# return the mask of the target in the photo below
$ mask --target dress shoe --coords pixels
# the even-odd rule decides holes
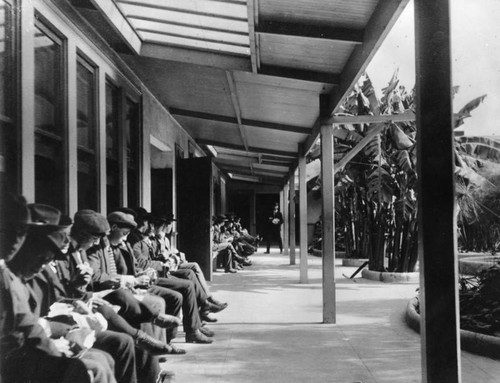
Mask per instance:
[[[227,268],[229,269],[225,269],[225,273],[235,273],[238,271],[232,268]]]
[[[217,300],[212,296],[211,295],[208,299],[208,301],[222,307],[226,308],[228,305],[229,304],[225,302],[221,302]]]
[[[167,383],[174,382],[175,373],[173,371],[165,370],[161,370],[158,375],[157,379],[156,379],[155,383]]]
[[[188,333],[186,333],[186,343],[196,343],[207,344],[214,343],[212,339],[206,336],[198,330]]]
[[[269,253],[271,252],[268,251],[264,252],[264,254],[271,254]]]
[[[202,321],[213,323],[217,322],[218,321],[217,318],[213,317],[210,316],[208,311],[204,311],[200,313],[200,317]]]
[[[168,353],[169,354],[175,355],[179,355],[186,354],[186,350],[181,348],[179,348],[171,344],[169,344],[169,345],[171,349]]]
[[[181,323],[180,319],[177,317],[172,315],[164,314],[159,313],[152,321],[153,324],[166,329],[178,327]]]
[[[208,337],[213,337],[215,335],[214,331],[211,330],[206,327],[201,326],[200,329],[199,329],[202,334]]]
[[[170,349],[170,346],[154,338],[139,329],[135,337],[135,343],[137,347],[148,352],[153,355],[160,355],[169,353]]]
[[[252,264],[252,262],[250,260],[246,259],[242,261],[242,265],[245,266],[251,266]]]
[[[227,305],[225,306],[218,305],[216,304],[211,302],[207,299],[203,307],[203,311],[208,311],[212,313],[217,313],[223,310],[227,307]]]

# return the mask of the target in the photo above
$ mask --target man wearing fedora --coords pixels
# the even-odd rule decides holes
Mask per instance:
[[[159,277],[154,283],[152,287],[158,286],[181,294],[183,320],[183,324],[186,335],[185,339],[187,343],[213,343],[211,337],[215,334],[206,327],[202,326],[197,299],[196,289],[192,281],[181,279],[168,274],[169,265],[165,262],[161,260],[155,260],[155,246],[150,239],[150,235],[154,230],[153,216],[143,208],[138,208],[136,220],[137,227],[131,231],[127,238],[132,250],[135,261],[136,271],[152,269],[156,271]]]
[[[72,355],[69,342],[63,339],[55,343],[48,334],[55,338],[65,335],[69,328],[68,326],[52,324],[37,317],[30,306],[33,302],[30,291],[21,279],[30,278],[52,259],[60,243],[60,237],[53,234],[54,230],[58,230],[60,213],[57,209],[44,205],[31,209],[33,220],[23,198],[19,198],[9,202],[4,213],[10,227],[5,243],[8,249],[0,263],[0,339],[0,371],[3,382],[25,382],[30,381],[47,382],[90,382],[90,377],[96,382],[115,382],[113,360],[109,354],[98,350],[90,349],[78,358],[68,358],[64,355]]]

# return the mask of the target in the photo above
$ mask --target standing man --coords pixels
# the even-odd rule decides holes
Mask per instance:
[[[272,212],[268,218],[267,225],[267,234],[266,238],[267,248],[265,254],[269,254],[270,252],[271,241],[277,241],[280,249],[281,254],[283,250],[283,246],[281,236],[281,227],[283,220],[282,214],[279,210],[279,204],[275,203],[274,207]]]

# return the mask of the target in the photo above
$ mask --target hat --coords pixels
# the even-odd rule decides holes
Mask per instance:
[[[130,208],[126,207],[121,207],[114,210],[113,211],[123,212],[123,213],[127,214],[132,215],[134,220],[137,218],[137,212]]]
[[[173,213],[169,213],[167,214],[161,218],[163,218],[167,221],[165,222],[171,222],[176,221],[175,217],[174,217]]]
[[[115,212],[110,213],[107,217],[109,224],[115,224],[119,225],[133,229],[137,227],[137,224],[134,219],[133,215],[124,213],[124,212],[119,211],[115,211]]]
[[[56,208],[49,205],[33,203],[35,204],[28,204],[28,209],[31,216],[31,220],[28,224],[31,234],[38,236],[45,236],[60,250],[67,242],[67,234],[62,231],[71,225],[71,218],[65,215],[61,216],[61,212]]]
[[[138,207],[133,210],[135,211],[137,215],[135,218],[136,218],[139,220],[150,220],[153,218],[152,214],[142,207]]]
[[[221,223],[226,221],[228,220],[226,216],[224,215],[217,215],[214,219],[215,224]]]
[[[57,228],[64,227],[70,226],[66,224],[60,225],[61,214],[60,210],[56,208],[49,205],[33,203],[27,205],[30,213],[31,219],[27,224],[31,227],[42,227],[46,228],[51,227]]]
[[[108,222],[104,216],[92,210],[88,209],[78,211],[75,215],[74,218],[73,230],[87,231],[86,232],[96,236],[104,236],[110,229]]]

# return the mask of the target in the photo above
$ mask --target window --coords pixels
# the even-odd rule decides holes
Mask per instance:
[[[62,39],[42,22],[37,21],[35,25],[34,47],[35,53],[35,176],[35,202],[48,204],[56,207],[63,211],[67,211],[66,178],[66,123],[64,102],[65,96],[65,78],[64,63],[65,51]]]
[[[126,99],[126,112],[125,135],[127,159],[127,181],[128,207],[134,207],[139,206],[139,195],[140,159],[141,132],[140,123],[140,111],[139,104],[128,98]]]
[[[121,158],[119,126],[120,117],[119,110],[119,91],[112,83],[106,82],[106,177],[107,203],[108,212],[121,206],[120,200],[121,195],[120,158]]]
[[[78,209],[89,209],[98,210],[98,191],[97,144],[98,140],[97,135],[97,107],[96,103],[97,77],[97,69],[79,55],[77,63],[77,139],[78,179]]]
[[[18,127],[16,123],[16,110],[15,106],[18,105],[18,76],[16,76],[16,67],[18,62],[16,52],[16,13],[15,2],[11,1],[0,1],[0,35],[1,39],[0,48],[0,211],[5,212],[4,206],[6,193],[18,193],[18,154],[19,134]],[[5,233],[8,229],[6,219],[0,219],[0,254],[5,255],[11,250],[3,247],[9,244],[4,240]]]

